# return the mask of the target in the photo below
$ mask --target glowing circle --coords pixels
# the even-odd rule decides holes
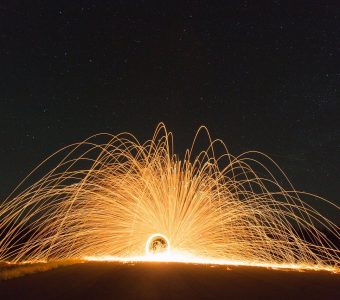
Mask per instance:
[[[159,255],[168,253],[170,249],[170,245],[169,241],[164,235],[160,234],[156,233],[158,234],[154,234],[149,237],[146,243],[146,248],[145,248],[147,256],[148,255]]]

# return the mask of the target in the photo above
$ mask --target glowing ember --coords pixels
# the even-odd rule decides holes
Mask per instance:
[[[296,191],[278,166],[265,155],[257,152],[249,152],[237,157],[232,156],[220,140],[212,141],[206,130],[209,141],[206,149],[199,150],[195,144],[202,127],[197,134],[192,145],[181,161],[174,152],[173,135],[160,123],[152,139],[142,144],[131,134],[109,135],[96,135],[78,144],[71,145],[57,152],[36,169],[40,172],[41,167],[56,161],[59,155],[64,155],[56,166],[33,185],[29,184],[32,177],[28,177],[24,185],[29,187],[24,190],[17,189],[0,207],[0,260],[15,262],[28,261],[32,262],[59,259],[77,259],[131,261],[168,261],[241,265],[252,265],[277,268],[339,270],[339,251],[335,244],[340,237],[338,227],[314,209],[311,201],[320,201],[338,211],[338,206],[316,196]]]
[[[149,255],[157,255],[162,254],[169,253],[170,245],[168,244],[170,244],[168,240],[164,235],[158,234],[152,234],[147,241],[146,246],[146,254]]]

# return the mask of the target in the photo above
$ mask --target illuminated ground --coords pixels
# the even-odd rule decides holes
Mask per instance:
[[[218,299],[270,299],[340,299],[340,275],[322,271],[308,271],[304,272],[275,270],[255,267],[198,265],[175,263],[164,263],[141,262],[137,263],[97,262],[87,262],[61,267],[47,271],[24,276],[0,282],[0,291],[1,299]]]

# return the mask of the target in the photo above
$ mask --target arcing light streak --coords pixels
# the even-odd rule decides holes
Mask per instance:
[[[206,129],[201,128],[197,133],[192,146],[181,161],[174,153],[172,134],[167,131],[164,125],[159,124],[152,139],[142,144],[131,134],[125,133],[116,136],[108,135],[96,135],[80,143],[64,148],[46,160],[25,180],[24,184],[44,166],[52,161],[59,155],[66,153],[56,166],[39,180],[16,195],[12,194],[0,207],[0,260],[9,260],[15,262],[75,258],[130,261],[149,260],[218,263],[316,269],[339,270],[339,251],[333,241],[317,228],[323,227],[339,241],[338,227],[315,210],[307,200],[322,201],[338,211],[338,206],[316,196],[297,192],[277,165],[265,155],[257,152],[249,152],[236,157],[232,156],[220,140],[211,140],[208,131],[209,143],[206,149],[195,154],[196,140],[199,132]],[[147,241],[155,234],[161,235],[168,243],[169,249],[159,257],[146,254]],[[254,157],[258,155],[269,162],[286,183],[280,183],[266,166]],[[102,143],[93,142],[106,137],[110,139]],[[219,147],[223,150],[221,155],[216,155]]]

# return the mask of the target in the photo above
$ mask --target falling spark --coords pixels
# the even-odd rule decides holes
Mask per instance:
[[[152,139],[142,144],[132,134],[124,133],[118,135],[98,134],[80,143],[68,146],[55,153],[36,168],[0,206],[0,260],[15,263],[76,259],[129,262],[138,261],[157,261],[258,266],[279,268],[339,271],[339,251],[330,235],[339,240],[339,228],[312,207],[311,201],[320,201],[338,212],[339,206],[317,196],[295,190],[281,169],[267,156],[258,152],[248,152],[236,157],[230,154],[221,140],[212,140],[207,129],[202,126],[197,132],[191,147],[186,151],[182,161],[174,152],[173,136],[162,123],[157,127]],[[61,155],[57,165],[35,183],[28,185],[29,180]],[[205,149],[197,152],[197,140],[204,131],[209,141]],[[319,228],[327,229],[327,234]],[[106,138],[105,142],[96,142]]]

